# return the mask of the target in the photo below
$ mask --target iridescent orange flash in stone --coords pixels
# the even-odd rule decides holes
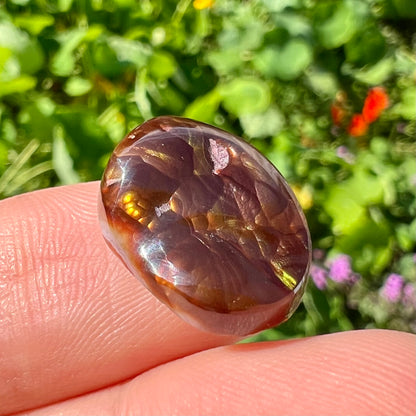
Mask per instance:
[[[311,242],[305,218],[292,192],[281,175],[268,160],[250,145],[238,137],[206,124],[183,118],[166,116],[152,119],[137,127],[120,142],[111,157],[102,179],[100,203],[100,220],[105,240],[133,274],[159,299],[185,320],[204,330],[223,334],[248,335],[276,325],[288,319],[300,302],[305,286],[310,262]]]

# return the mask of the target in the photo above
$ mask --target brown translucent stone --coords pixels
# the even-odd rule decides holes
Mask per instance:
[[[304,216],[292,192],[281,175],[268,160],[242,139],[206,124],[178,117],[157,117],[137,127],[120,142],[111,157],[101,182],[100,220],[106,241],[134,275],[159,299],[185,320],[204,330],[225,334],[248,335],[276,325],[288,319],[298,305],[305,287],[310,260],[310,236]]]

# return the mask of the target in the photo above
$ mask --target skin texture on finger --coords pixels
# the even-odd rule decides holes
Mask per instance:
[[[51,403],[125,380],[159,364],[208,348],[233,342],[232,338],[201,332],[185,323],[147,291],[126,269],[106,245],[102,237],[97,217],[97,202],[100,184],[96,182],[43,190],[0,201],[0,414],[7,414]]]
[[[156,367],[128,382],[45,408],[29,412],[28,416],[68,415],[73,416],[104,415],[226,415],[338,415],[410,415],[416,412],[416,337],[411,334],[392,331],[375,330],[347,332],[288,341],[226,346],[205,351]]]

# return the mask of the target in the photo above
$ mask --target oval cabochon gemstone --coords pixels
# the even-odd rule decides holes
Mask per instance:
[[[105,240],[133,274],[160,300],[186,321],[205,331],[244,336],[275,326],[289,318],[299,304],[307,281],[311,249],[310,235],[304,215],[293,193],[282,176],[271,163],[247,142],[227,132],[203,123],[179,117],[162,116],[152,119],[137,127],[122,140],[113,152],[102,178],[99,202],[99,217]]]

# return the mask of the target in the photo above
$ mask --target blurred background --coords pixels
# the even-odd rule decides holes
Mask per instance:
[[[99,179],[114,146],[134,127],[150,117],[165,114],[181,115],[212,124],[243,137],[267,156],[284,175],[295,192],[308,218],[314,248],[310,282],[302,304],[290,321],[255,338],[268,339],[310,335],[359,328],[387,328],[416,332],[416,146],[415,142],[416,96],[416,5],[413,0],[139,0],[0,0],[0,198],[51,186]]]

